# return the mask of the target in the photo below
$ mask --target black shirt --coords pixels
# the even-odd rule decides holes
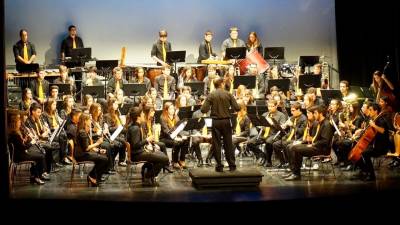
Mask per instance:
[[[64,39],[61,45],[61,53],[64,53],[65,55],[65,57],[71,57],[71,52],[73,48],[73,37],[72,39],[69,35],[68,37]],[[76,48],[83,48],[84,46],[82,39],[80,37],[76,36],[75,39],[76,44]]]
[[[155,56],[159,59],[163,61],[163,56],[162,43],[159,39],[152,47],[151,54],[152,57]],[[171,43],[167,41],[166,40],[165,46],[166,52],[170,51],[172,50]]]
[[[24,42],[21,40],[20,40],[13,46],[13,50],[16,64],[24,64],[18,60],[18,56],[21,56],[23,59],[23,54]],[[28,57],[30,59],[32,55],[36,55],[36,52],[35,47],[32,43],[28,41],[27,43]]]
[[[231,106],[236,113],[240,108],[232,94],[226,91],[221,88],[217,88],[216,90],[209,94],[209,95],[205,101],[201,108],[201,113],[207,113],[211,108],[211,112],[210,116],[215,119],[229,119],[231,114],[230,111]]]
[[[138,155],[142,153],[143,152],[143,148],[146,143],[146,138],[145,140],[142,136],[142,133],[140,127],[141,126],[136,123],[133,123],[128,129],[127,136],[127,140],[129,143],[131,147],[131,154],[134,155]]]
[[[318,124],[317,126],[316,135],[315,133],[316,136],[314,140],[313,147],[328,152],[330,151],[330,149],[332,138],[334,134],[334,128],[331,124],[329,120],[330,119],[325,118],[319,125],[320,125],[320,129],[318,131]]]
[[[377,133],[373,142],[373,144],[372,142],[374,148],[377,149],[382,152],[387,152],[389,148],[389,142],[390,144],[389,135],[389,131],[390,125],[387,120],[384,116],[381,116],[375,120],[375,124],[380,127],[385,129],[383,134],[378,132]]]

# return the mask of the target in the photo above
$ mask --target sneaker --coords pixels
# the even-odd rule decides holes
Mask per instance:
[[[119,162],[118,165],[122,167],[126,167],[127,165],[127,163],[125,162]]]

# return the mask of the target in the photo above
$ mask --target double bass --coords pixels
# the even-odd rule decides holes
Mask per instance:
[[[358,140],[356,145],[354,146],[349,154],[348,159],[354,163],[355,163],[361,158],[362,154],[367,148],[374,139],[377,133],[377,132],[374,127],[368,126],[367,126],[363,132],[363,133],[359,140]],[[381,112],[373,121],[375,122],[382,114]]]

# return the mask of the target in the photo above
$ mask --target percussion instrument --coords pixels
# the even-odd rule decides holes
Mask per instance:
[[[282,79],[283,78],[290,78],[294,77],[295,69],[295,65],[286,64],[282,64],[280,70]]]
[[[240,60],[239,59],[239,63],[240,71],[242,75],[247,73],[247,67],[251,64],[255,64],[257,65],[258,73],[260,74],[265,72],[269,67],[269,65],[258,51],[252,51],[251,53],[247,52],[246,57],[246,59]]]
[[[231,61],[227,60],[226,61],[224,60],[202,60],[201,63],[204,64],[216,64],[227,65],[231,64]]]

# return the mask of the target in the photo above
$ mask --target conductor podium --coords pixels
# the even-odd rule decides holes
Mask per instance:
[[[228,170],[224,170],[224,172],[215,172],[215,168],[197,168],[190,170],[189,175],[192,179],[192,183],[195,187],[200,189],[203,188],[231,187],[255,187],[259,186],[263,176],[261,172],[256,169],[249,168],[247,169],[238,169],[235,171],[231,172]]]

